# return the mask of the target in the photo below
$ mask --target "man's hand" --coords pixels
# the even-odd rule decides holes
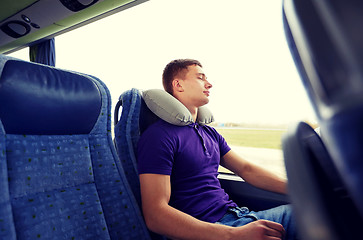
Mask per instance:
[[[279,240],[283,239],[285,235],[285,231],[282,225],[281,224],[266,220],[258,220],[245,225],[240,227],[236,227],[234,233],[233,232],[234,237],[230,238],[233,240],[235,239],[242,240]]]

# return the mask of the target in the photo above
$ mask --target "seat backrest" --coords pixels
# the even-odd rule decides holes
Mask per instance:
[[[348,0],[344,1],[336,0],[327,1],[311,0],[284,0],[284,18],[286,34],[292,54],[307,92],[318,116],[324,141],[335,165],[340,174],[360,213],[363,217],[363,163],[361,159],[363,152],[363,130],[362,126],[363,118],[363,37],[360,26],[363,19],[363,2],[358,0]]]
[[[363,223],[363,221],[350,197],[342,180],[331,158],[319,136],[308,124],[301,122],[289,128],[288,132],[284,135],[283,144],[284,157],[289,181],[289,191],[303,239],[315,240],[322,239],[332,240],[355,239],[363,239],[360,227]]]
[[[0,55],[0,239],[150,239],[137,204],[119,163],[111,137],[111,106],[110,95],[105,85],[99,80],[93,77],[38,64],[26,62]]]
[[[137,145],[140,135],[139,121],[140,115],[141,104],[142,98],[139,90],[135,89],[131,89],[131,90],[124,92],[120,97],[118,102],[115,107],[114,120],[115,144],[116,148],[120,161],[123,166],[125,173],[127,179],[129,183],[139,205],[141,207],[140,185],[138,176],[136,155],[137,151]],[[119,111],[122,106],[121,116],[119,116]]]
[[[152,113],[146,105],[142,97],[142,92],[134,88],[133,89],[126,91],[120,95],[119,100],[115,107],[114,120],[115,143],[117,152],[121,163],[123,166],[125,173],[127,179],[133,192],[139,207],[142,208],[139,178],[137,168],[137,146],[140,136],[147,127],[159,119],[156,115]],[[152,240],[162,240],[167,238],[149,231]],[[119,111],[122,106],[121,116],[119,116]]]
[[[175,125],[185,125],[190,124],[193,120],[189,110],[182,104],[167,92],[159,89],[154,89],[143,91],[134,88],[121,94],[118,102],[115,108],[114,118],[115,144],[118,155],[125,171],[126,177],[130,185],[140,207],[141,207],[141,200],[140,185],[137,167],[137,147],[138,141],[142,133],[152,124],[161,119]],[[201,107],[198,114],[197,121],[201,124],[207,124],[213,121],[213,116],[207,108]],[[152,239],[167,239],[164,237],[150,232]],[[121,116],[119,113],[122,106]]]

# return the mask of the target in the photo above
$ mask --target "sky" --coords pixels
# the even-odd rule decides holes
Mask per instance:
[[[162,89],[161,77],[164,66],[173,59],[184,58],[192,58],[200,61],[209,81],[213,84],[208,105],[217,122],[252,123],[261,124],[288,124],[298,121],[315,121],[315,116],[299,77],[289,51],[285,38],[282,23],[281,0],[151,0],[144,3],[60,36],[56,37],[56,67],[82,72],[96,76],[106,83],[111,92],[114,106],[120,94],[134,87],[143,90],[157,88]],[[27,56],[27,49],[11,55],[17,57]]]

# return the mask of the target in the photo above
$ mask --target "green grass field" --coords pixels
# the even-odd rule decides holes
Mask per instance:
[[[281,143],[281,139],[282,135],[287,131],[285,130],[277,130],[255,129],[221,128],[215,128],[226,140],[229,145],[243,146],[250,147],[263,148],[278,149],[282,149]]]

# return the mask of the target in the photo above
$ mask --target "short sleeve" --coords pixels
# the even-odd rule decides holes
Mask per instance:
[[[219,133],[218,132],[215,128],[208,126],[205,127],[209,128],[211,132],[212,131],[219,145],[220,155],[221,158],[232,149],[230,147],[223,136]]]
[[[218,133],[220,137],[220,143],[219,141],[220,149],[220,156],[222,157],[231,150],[230,146],[227,143],[223,136],[222,136]]]
[[[175,142],[169,135],[166,130],[152,125],[144,132],[140,138],[138,145],[138,170],[139,174],[149,173],[167,175],[171,175],[173,164],[175,146]]]

